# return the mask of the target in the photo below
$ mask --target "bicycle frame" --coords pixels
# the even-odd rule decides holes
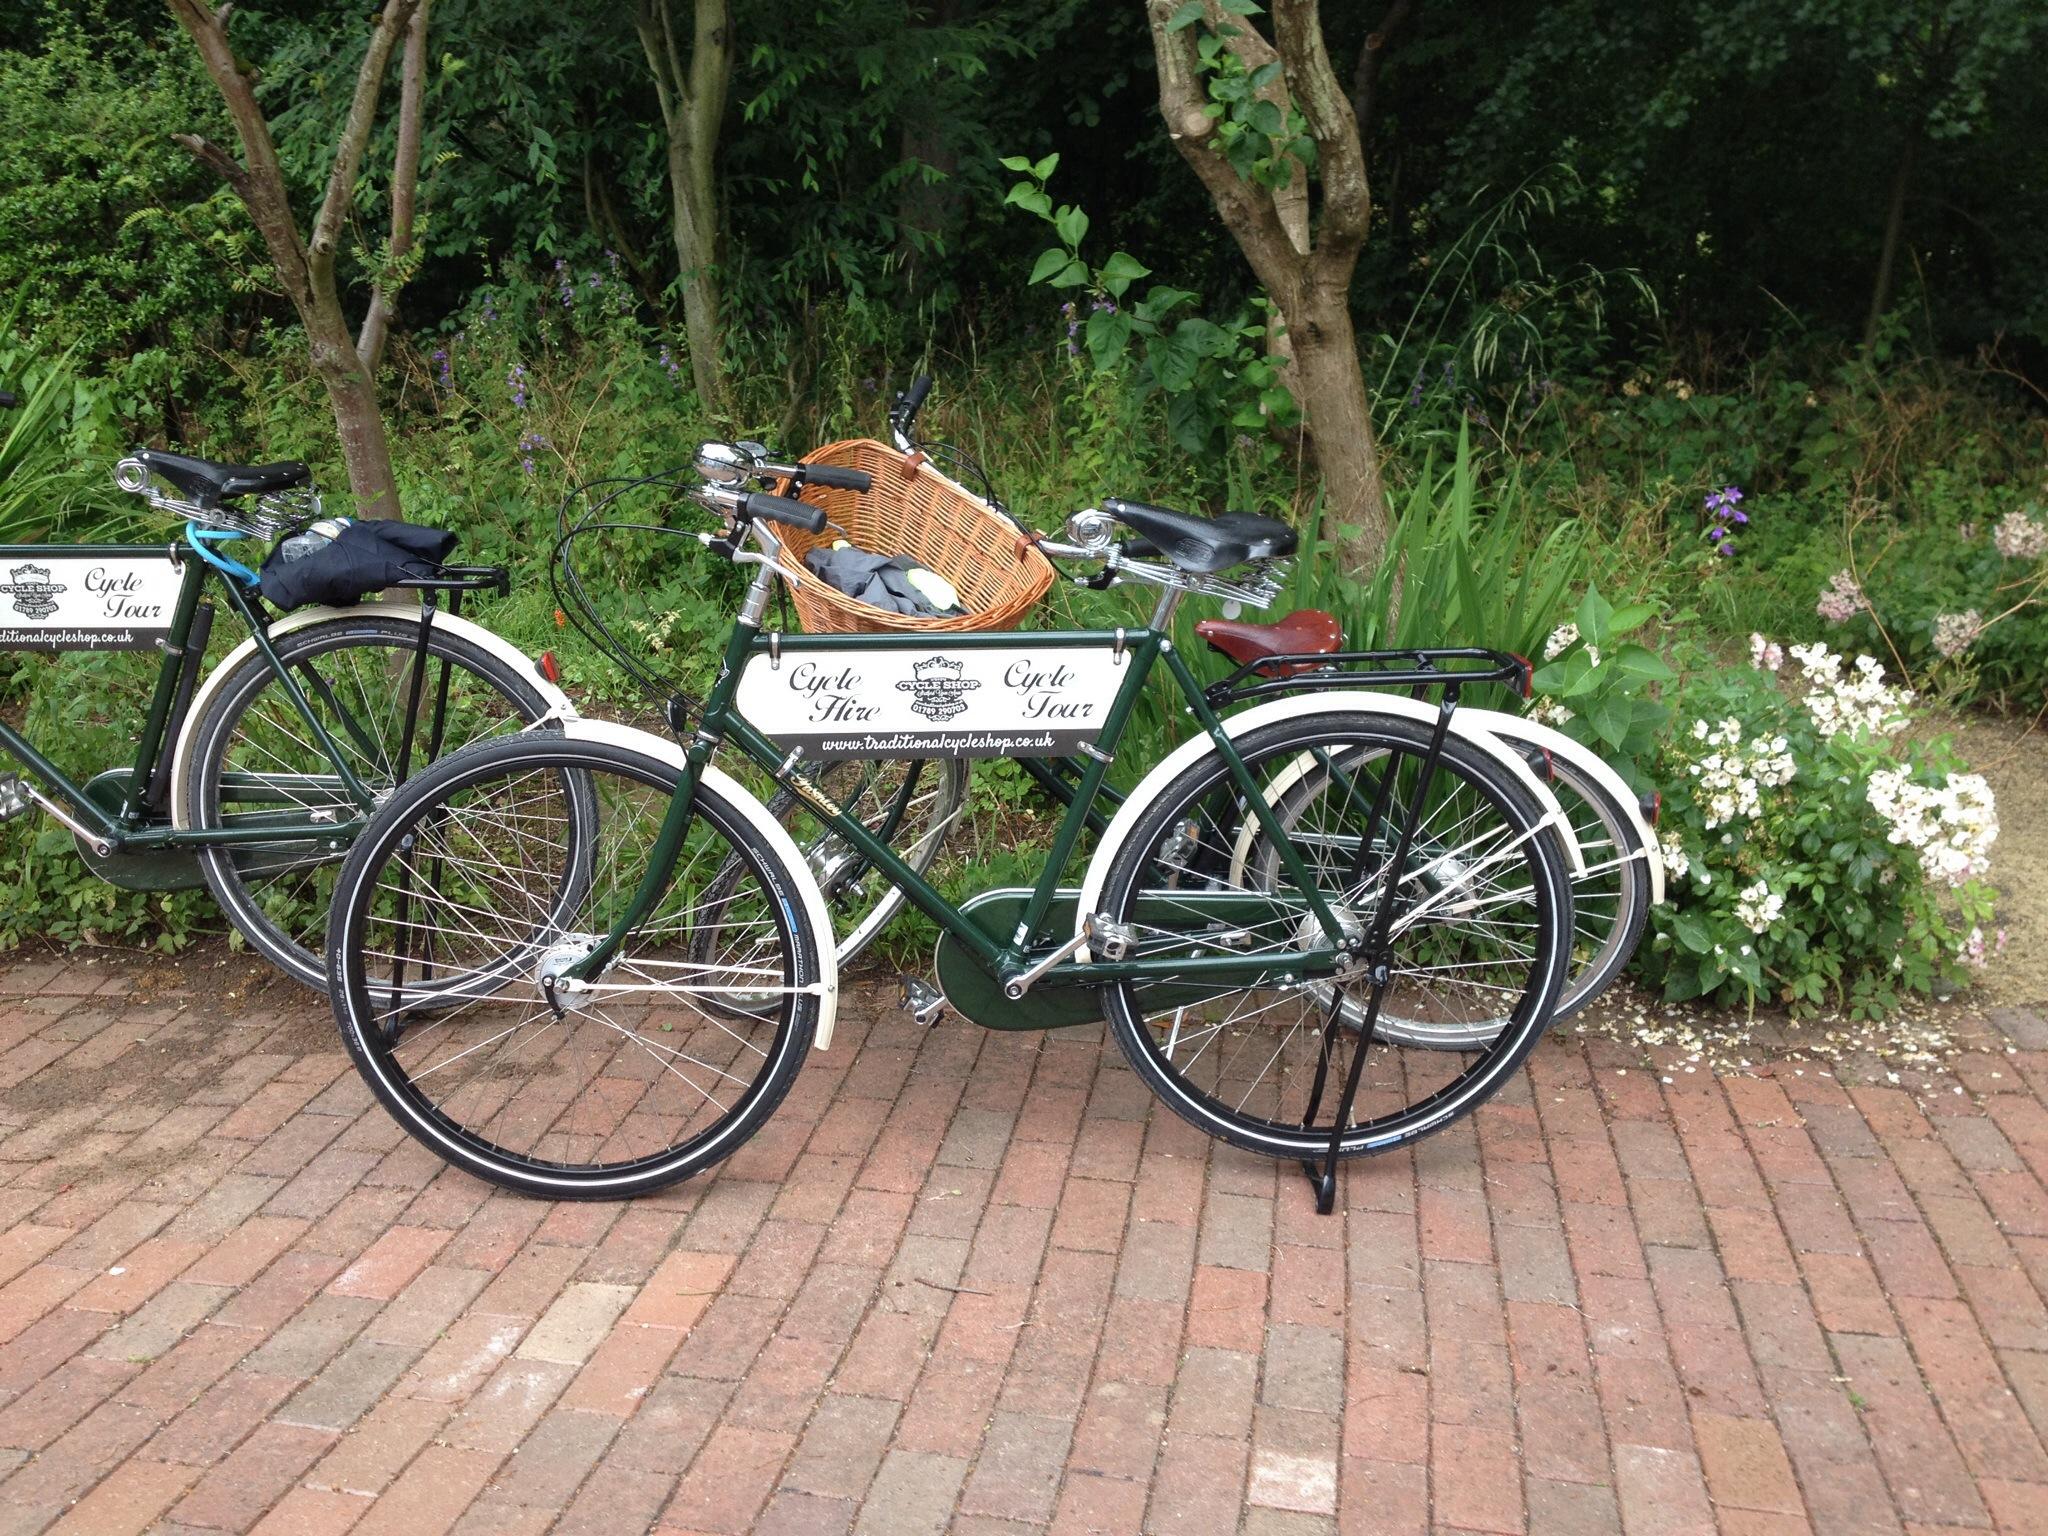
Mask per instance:
[[[0,720],[0,750],[16,759],[44,789],[24,787],[33,799],[101,856],[244,844],[331,843],[339,850],[359,831],[376,804],[374,793],[364,785],[271,642],[268,619],[248,593],[181,542],[168,545],[0,545],[0,561],[44,557],[168,560],[182,569],[168,631],[159,639],[143,642],[161,650],[163,655],[120,808],[110,811],[4,720]],[[213,828],[176,827],[155,819],[166,772],[212,625],[210,579],[245,626],[298,716],[333,769],[337,786],[359,811],[353,819],[295,826],[285,823]],[[483,583],[466,567],[452,581],[416,583],[451,591],[451,612],[457,611],[460,590]],[[308,671],[312,683],[342,722],[354,724],[318,674]],[[414,698],[405,747],[409,756],[411,727],[420,699]],[[47,647],[58,651],[117,647],[59,645]],[[425,679],[422,667],[413,680],[416,695]],[[438,733],[441,699],[437,698],[434,730]]]
[[[915,634],[789,635],[762,632],[760,620],[771,575],[761,572],[728,642],[719,676],[697,717],[696,732],[686,745],[686,766],[649,857],[649,867],[620,918],[589,955],[567,970],[567,976],[584,983],[603,969],[624,939],[658,904],[668,889],[686,835],[699,776],[720,746],[730,742],[787,789],[1008,988],[1037,982],[1087,986],[1120,981],[1199,977],[1220,982],[1330,974],[1345,963],[1345,932],[1285,833],[1183,657],[1160,629],[1034,632],[1030,646],[1045,651],[1113,647],[1126,657],[1126,671],[1095,742],[1084,751],[1085,765],[1016,929],[1007,943],[997,943],[869,829],[792,770],[798,759],[754,727],[734,706],[742,672],[755,656],[799,657],[808,652],[966,651],[1017,646],[1014,632],[971,632],[934,636]],[[1161,661],[1197,723],[1228,765],[1232,782],[1272,841],[1306,906],[1331,943],[1327,951],[1305,951],[1279,965],[1271,955],[1074,961],[1081,939],[1045,932],[1061,875],[1081,838],[1140,693]]]

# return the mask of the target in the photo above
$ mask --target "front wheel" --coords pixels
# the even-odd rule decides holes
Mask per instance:
[[[339,874],[330,929],[330,988],[344,1040],[358,1070],[403,1128],[449,1162],[510,1189],[552,1198],[614,1198],[652,1191],[711,1166],[742,1145],[779,1105],[799,1071],[819,1021],[824,966],[797,881],[747,808],[700,782],[678,845],[662,843],[663,826],[680,777],[671,762],[629,746],[536,733],[473,748],[436,765],[402,787],[366,828]],[[650,863],[672,871],[659,901],[628,930],[609,964],[585,981],[572,972],[626,916]]]
[[[1265,805],[1290,804],[1282,829],[1290,854],[1246,862],[1238,848],[1250,806],[1220,752],[1205,754],[1156,794],[1115,856],[1102,888],[1101,913],[1146,958],[1268,960],[1250,982],[1124,981],[1105,987],[1106,1013],[1125,1056],[1168,1106],[1213,1136],[1274,1157],[1322,1156],[1336,1135],[1340,1155],[1355,1156],[1400,1146],[1470,1111],[1506,1083],[1545,1029],[1569,968],[1572,903],[1566,862],[1533,797],[1474,745],[1450,736],[1421,793],[1431,729],[1407,718],[1348,710],[1285,721],[1251,731],[1234,743]],[[1499,1021],[1459,1051],[1407,1049],[1364,1027],[1373,971],[1384,965],[1387,978],[1381,1016],[1457,1032],[1477,1021]],[[1355,958],[1330,971],[1334,946],[1289,866],[1301,868],[1338,921]],[[1290,799],[1305,754],[1331,768],[1320,794]],[[1359,1094],[1340,1124],[1336,1110],[1357,1055],[1365,1053]],[[1406,857],[1394,868],[1409,807],[1418,813]],[[1388,901],[1386,946],[1376,953],[1370,942]]]

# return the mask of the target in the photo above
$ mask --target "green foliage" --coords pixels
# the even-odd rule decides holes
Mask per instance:
[[[71,367],[76,346],[53,358],[42,343],[18,339],[12,316],[0,318],[0,384],[19,397],[16,409],[0,413],[0,542],[31,542],[61,530],[73,537],[91,536],[113,516],[111,477],[115,424],[107,389],[79,376]]]
[[[1218,456],[1232,432],[1256,432],[1298,421],[1299,409],[1281,380],[1280,366],[1264,349],[1270,305],[1260,298],[1221,324],[1194,312],[1200,295],[1166,284],[1153,285],[1141,300],[1129,300],[1132,285],[1153,271],[1127,251],[1115,250],[1098,269],[1081,254],[1091,221],[1076,204],[1053,205],[1047,184],[1060,159],[1056,154],[1035,161],[1016,155],[1000,162],[1022,176],[1004,199],[1051,225],[1059,242],[1040,253],[1027,281],[1060,290],[1078,290],[1089,297],[1085,312],[1074,298],[1062,305],[1070,357],[1085,356],[1098,374],[1121,376],[1139,400],[1157,394],[1166,401],[1167,423],[1177,445],[1190,454]]]
[[[1641,630],[1654,614],[1651,605],[1639,603],[1616,609],[1594,587],[1587,590],[1570,625],[1554,632],[1543,648],[1546,661],[1534,674],[1533,688],[1557,701],[1571,718],[1562,722],[1570,733],[1604,756],[1630,767],[1647,754],[1671,715],[1667,707],[1647,693],[1651,685],[1671,680],[1677,675],[1653,649],[1622,637]]]
[[[46,345],[73,346],[117,380],[121,412],[131,416],[161,410],[207,372],[205,357],[245,302],[253,236],[222,184],[169,139],[174,131],[221,132],[219,103],[187,50],[112,48],[88,34],[73,9],[50,2],[45,9],[43,46],[34,53],[0,52],[0,285],[13,302],[16,321]]]

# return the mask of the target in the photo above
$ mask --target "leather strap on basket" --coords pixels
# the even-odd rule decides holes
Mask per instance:
[[[922,450],[913,450],[903,454],[899,462],[900,472],[906,480],[915,478],[929,460]]]

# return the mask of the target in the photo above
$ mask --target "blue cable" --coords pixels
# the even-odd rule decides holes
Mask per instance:
[[[201,529],[189,521],[184,529],[187,542],[203,561],[228,576],[239,580],[249,587],[259,586],[261,579],[257,572],[210,549],[204,541],[210,540],[223,541],[238,539],[250,536],[240,531],[229,529]]]

